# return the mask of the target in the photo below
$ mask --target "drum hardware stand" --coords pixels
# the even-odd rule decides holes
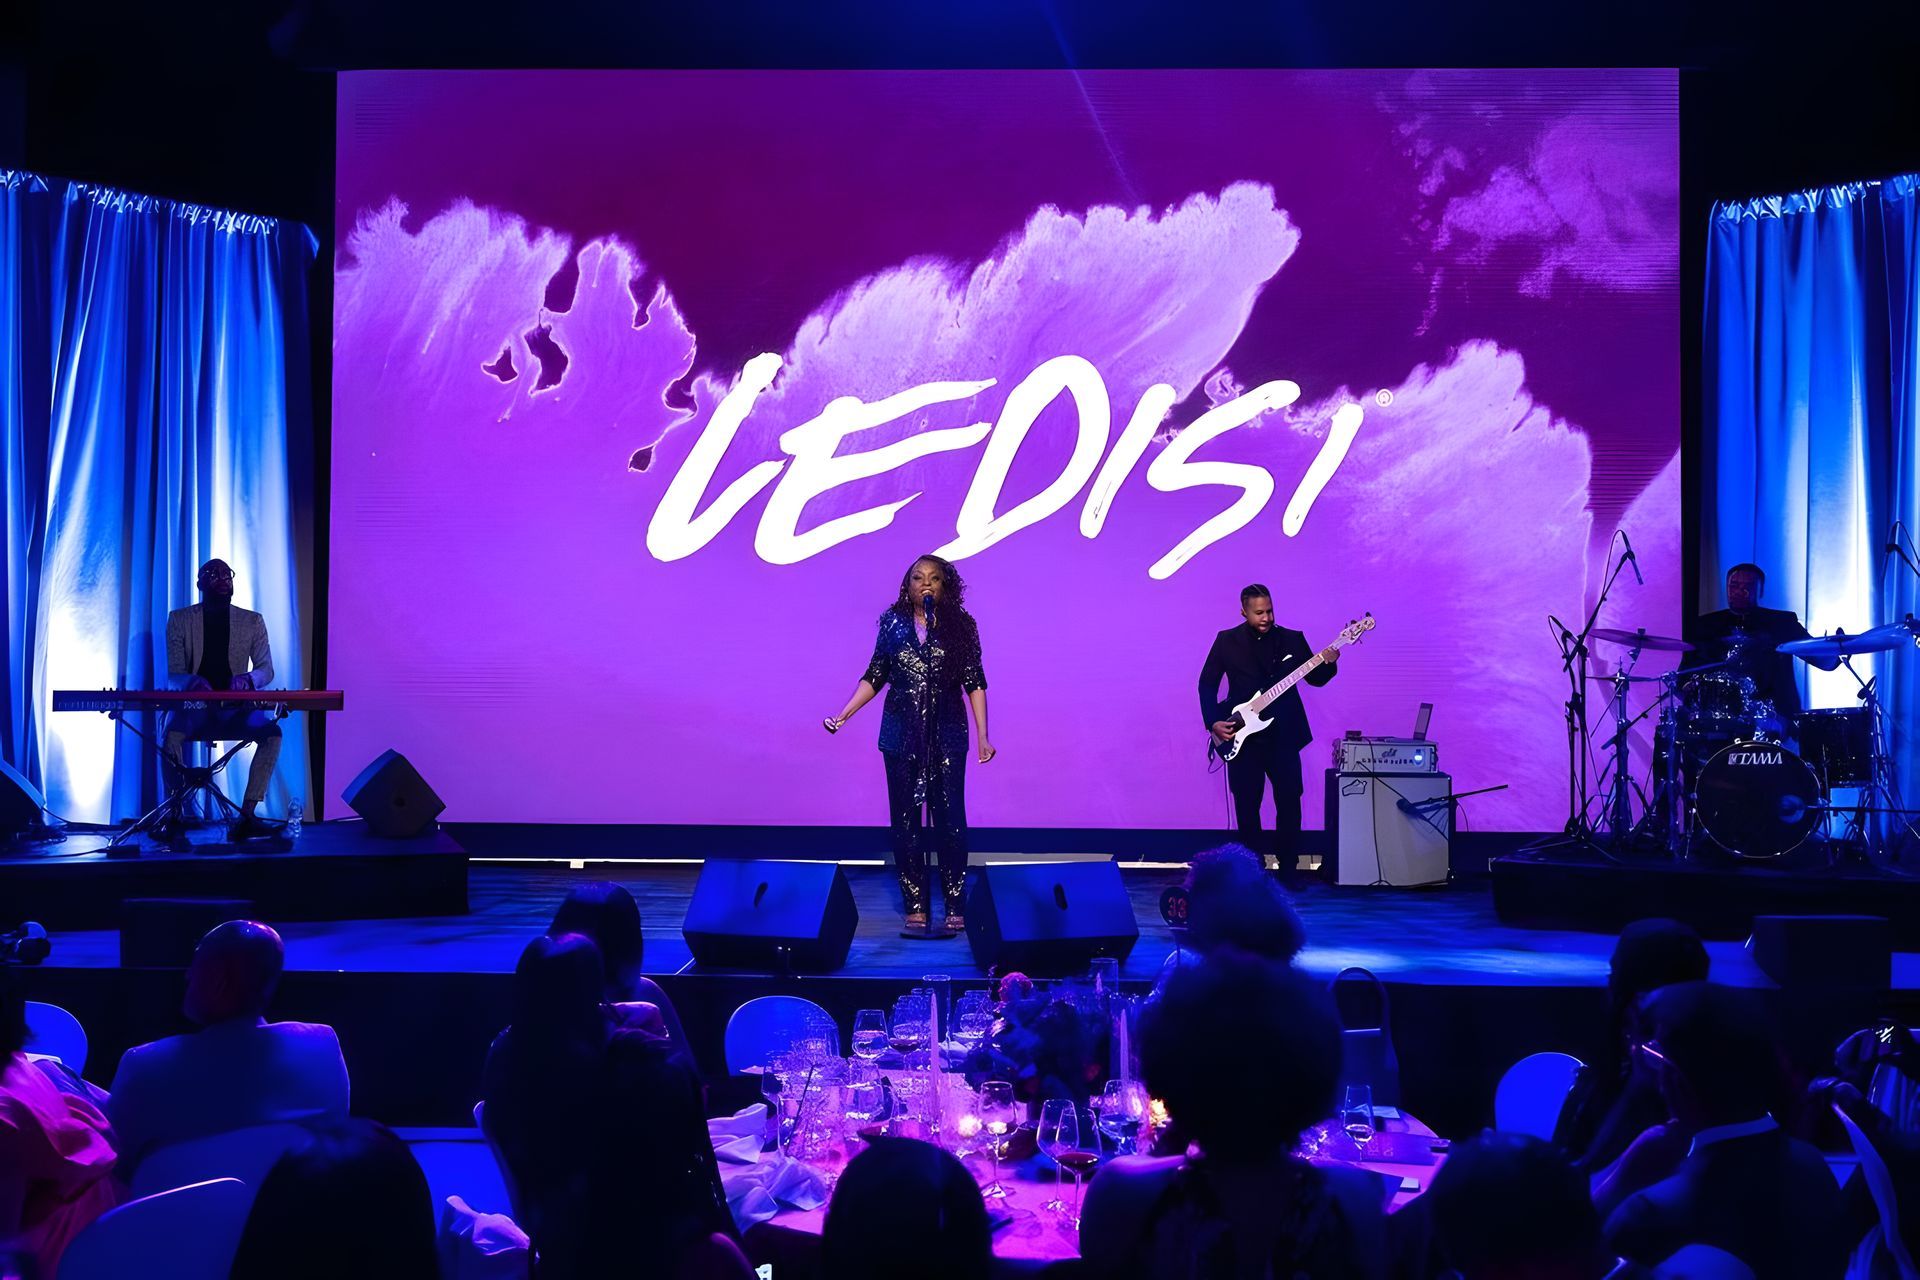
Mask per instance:
[[[1839,656],[1840,663],[1860,687],[1858,696],[1867,710],[1869,752],[1868,783],[1860,789],[1858,799],[1847,821],[1848,829],[1840,839],[1829,841],[1828,867],[1837,869],[1841,860],[1851,852],[1870,865],[1879,866],[1888,861],[1889,849],[1877,815],[1893,801],[1885,784],[1893,765],[1886,744],[1882,709],[1877,690],[1877,676],[1863,680],[1853,666],[1852,653]]]

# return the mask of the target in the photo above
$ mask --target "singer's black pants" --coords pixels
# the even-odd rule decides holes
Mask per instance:
[[[929,765],[925,793],[930,828],[922,823],[922,806],[915,797],[918,760],[906,755],[883,751],[895,866],[907,913],[928,913],[931,894],[929,845],[937,865],[947,914],[961,914],[968,861],[964,799],[965,753],[952,752],[943,768],[940,760]]]
[[[1236,830],[1242,843],[1257,854],[1275,856],[1282,881],[1291,882],[1296,874],[1298,843],[1302,821],[1301,806],[1303,783],[1299,751],[1263,745],[1259,735],[1253,735],[1227,768],[1228,783],[1234,806]],[[1270,783],[1275,805],[1275,828],[1270,834],[1262,830],[1262,802]]]

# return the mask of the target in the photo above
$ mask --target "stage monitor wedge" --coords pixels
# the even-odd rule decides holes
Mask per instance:
[[[445,804],[408,760],[397,751],[389,748],[373,761],[342,791],[342,799],[365,820],[369,834],[382,838],[407,839],[431,832]]]
[[[703,966],[785,972],[825,973],[844,966],[859,918],[852,893],[840,866],[829,862],[723,859],[704,862],[683,923],[683,935],[695,960]]]
[[[1858,915],[1756,915],[1747,946],[1758,968],[1782,987],[1820,987],[1884,990],[1891,985],[1892,925],[1887,918]]]
[[[1015,970],[1034,976],[1062,976],[1079,973],[1098,955],[1124,960],[1139,939],[1139,927],[1116,862],[1095,861],[989,864],[976,868],[966,905],[967,936],[976,962],[982,969]]]

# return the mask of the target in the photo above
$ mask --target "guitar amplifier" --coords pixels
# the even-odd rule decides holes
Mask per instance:
[[[1333,746],[1333,766],[1336,771],[1351,773],[1410,774],[1432,774],[1438,772],[1437,745],[1425,739],[1386,737],[1349,737],[1336,740]]]
[[[1326,771],[1326,811],[1329,837],[1331,878],[1338,884],[1402,886],[1444,883],[1449,874],[1452,807],[1446,798],[1452,793],[1451,778],[1445,774],[1390,775],[1377,771],[1350,773]]]

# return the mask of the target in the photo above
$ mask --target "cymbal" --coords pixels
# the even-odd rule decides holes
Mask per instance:
[[[1777,647],[1780,653],[1811,660],[1832,659],[1861,654],[1894,650],[1903,647],[1915,639],[1914,623],[1904,621],[1877,627],[1853,636],[1839,630],[1829,635],[1782,643]]]
[[[1681,639],[1649,634],[1643,630],[1631,631],[1608,628],[1597,628],[1590,634],[1593,639],[1646,650],[1683,652],[1693,650],[1693,645]]]
[[[1650,676],[1634,676],[1596,675],[1590,674],[1586,677],[1589,681],[1611,683],[1617,679],[1621,679],[1629,683],[1660,683],[1666,681],[1669,677],[1660,675]]]

